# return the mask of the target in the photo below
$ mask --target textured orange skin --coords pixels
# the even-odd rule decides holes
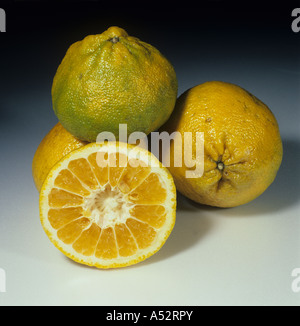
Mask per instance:
[[[107,31],[97,35],[90,35],[71,45],[57,70],[52,87],[52,95],[53,109],[59,120],[67,130],[78,138],[86,141],[95,142],[98,134],[105,131],[113,133],[117,140],[119,135],[119,124],[127,124],[128,134],[138,131],[148,134],[166,122],[173,110],[177,96],[177,78],[173,67],[165,57],[153,46],[127,34],[125,30],[117,27],[110,27]]]
[[[38,191],[40,191],[42,185],[47,175],[51,169],[59,160],[72,151],[83,146],[88,143],[77,139],[71,134],[58,122],[49,132],[43,139],[39,145],[35,153],[32,164],[32,169],[33,179],[35,184]]]
[[[181,167],[174,167],[174,144],[171,145],[171,165],[169,169],[174,178],[177,189],[184,195],[194,201],[203,204],[221,207],[232,207],[244,204],[254,199],[264,192],[274,180],[281,163],[283,152],[282,143],[277,122],[274,116],[267,106],[254,96],[240,87],[232,84],[216,81],[212,81],[199,85],[188,90],[179,97],[172,115],[166,124],[159,130],[171,132],[178,131],[182,134],[187,131],[193,133],[193,137],[196,132],[204,132],[204,174],[198,178],[185,178],[185,172],[189,169],[185,166]],[[223,171],[217,168],[219,161],[225,165]],[[192,146],[195,155],[195,140],[188,146]]]

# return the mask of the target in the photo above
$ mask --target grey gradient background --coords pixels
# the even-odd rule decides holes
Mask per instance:
[[[0,34],[0,266],[6,273],[6,293],[0,293],[0,305],[243,305],[300,305],[300,294],[292,291],[292,270],[300,266],[300,217],[299,166],[300,134],[299,130],[300,78],[300,34],[291,30],[291,10],[300,6],[298,1],[283,5],[244,2],[240,5],[218,0],[201,3],[182,2],[181,7],[174,4],[165,10],[161,3],[106,5],[97,1],[70,1],[58,4],[45,1],[26,1],[0,2],[7,15],[7,32]],[[117,270],[98,270],[73,263],[52,245],[43,231],[39,220],[38,195],[31,177],[31,162],[36,149],[43,137],[57,122],[51,103],[51,88],[53,76],[68,47],[88,34],[100,33],[112,25],[123,27],[130,34],[157,47],[173,63],[179,82],[178,96],[189,88],[208,80],[220,80],[237,84],[251,92],[269,106],[278,120],[283,141],[284,153],[282,165],[275,181],[265,193],[251,203],[233,209],[219,209],[198,205],[178,194],[177,220],[174,230],[164,247],[152,257],[134,266]]]

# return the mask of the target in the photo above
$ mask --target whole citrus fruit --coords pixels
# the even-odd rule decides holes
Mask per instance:
[[[52,168],[43,184],[40,194],[40,215],[42,226],[53,244],[66,255],[76,262],[100,268],[113,268],[131,265],[139,262],[151,256],[161,248],[169,236],[175,224],[176,202],[176,189],[170,172],[148,151],[125,143],[108,142],[104,144],[92,143],[71,152],[63,158]],[[148,164],[150,161],[155,164]]]
[[[88,143],[76,138],[66,130],[62,126],[60,123],[57,123],[49,132],[43,139],[39,145],[35,153],[32,164],[32,169],[33,179],[37,189],[40,191],[42,185],[47,175],[53,166],[62,158],[67,154],[72,151],[83,146]]]
[[[71,133],[79,139],[92,142],[96,141],[98,133],[105,131],[112,132],[118,140],[119,124],[127,124],[127,130],[129,134],[135,131],[140,131],[148,134],[162,125],[169,117],[174,107],[177,96],[177,78],[173,67],[170,63],[156,48],[134,37],[128,35],[125,30],[117,27],[111,27],[100,35],[90,35],[71,45],[58,68],[53,81],[52,92],[53,109],[62,125]]]
[[[222,207],[232,207],[247,203],[262,194],[272,183],[280,166],[283,152],[281,139],[277,122],[274,116],[268,107],[253,95],[242,88],[233,84],[216,81],[211,81],[189,89],[179,97],[172,115],[168,122],[160,129],[171,133],[177,130],[184,137],[184,132],[192,132],[193,138],[192,143],[183,145],[192,147],[193,159],[197,161],[195,139],[196,132],[204,132],[204,169],[203,175],[195,178],[187,178],[185,172],[192,169],[184,164],[178,167],[174,163],[174,143],[171,144],[170,153],[170,170],[174,178],[177,189],[183,194],[196,202],[208,205]]]

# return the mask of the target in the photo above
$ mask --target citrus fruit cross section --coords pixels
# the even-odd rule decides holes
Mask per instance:
[[[152,255],[160,249],[170,235],[175,223],[176,199],[176,192],[172,177],[166,168],[147,150],[120,142],[107,142],[103,144],[92,143],[82,147],[68,154],[52,168],[43,185],[40,195],[40,216],[42,225],[53,244],[67,256],[77,262],[100,268],[111,268],[131,265],[143,260]]]

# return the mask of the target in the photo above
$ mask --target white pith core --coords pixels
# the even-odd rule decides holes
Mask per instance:
[[[103,191],[94,191],[90,196],[85,198],[83,206],[84,210],[90,213],[89,218],[94,222],[100,227],[103,228],[112,227],[116,224],[125,223],[127,219],[130,215],[129,211],[133,204],[128,202],[125,195],[116,187],[112,188],[108,182],[104,187]]]

